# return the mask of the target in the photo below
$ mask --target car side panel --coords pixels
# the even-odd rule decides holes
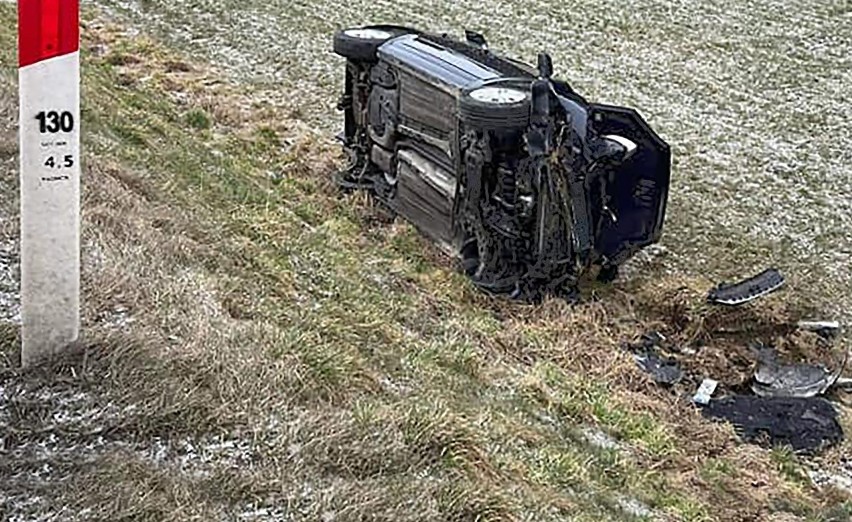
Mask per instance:
[[[456,180],[449,171],[444,170],[415,151],[409,150],[400,150],[397,155],[398,184],[394,207],[418,228],[433,239],[446,246],[452,244],[452,225],[454,201],[456,192]]]

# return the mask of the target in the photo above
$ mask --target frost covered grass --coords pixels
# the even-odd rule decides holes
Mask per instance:
[[[242,80],[266,87],[268,96],[279,99],[292,113],[333,135],[340,119],[334,108],[342,75],[342,61],[331,53],[331,35],[336,28],[366,23],[391,22],[460,35],[465,28],[484,32],[495,50],[532,62],[541,49],[552,53],[558,74],[591,100],[636,107],[673,148],[674,177],[664,242],[669,254],[663,266],[670,273],[695,274],[728,281],[756,273],[769,264],[779,267],[791,279],[790,292],[800,301],[817,301],[827,314],[852,322],[852,168],[852,99],[848,94],[852,76],[852,6],[844,0],[763,0],[739,2],[650,0],[590,2],[487,0],[467,3],[432,0],[271,0],[267,1],[129,0],[98,0],[100,4],[175,44],[206,55]]]
[[[84,29],[86,153],[84,188],[84,342],[69,356],[27,373],[17,370],[18,328],[0,316],[0,518],[12,520],[385,520],[389,521],[828,520],[850,515],[849,495],[828,477],[819,488],[802,479],[807,469],[797,457],[738,443],[729,427],[706,422],[687,401],[695,382],[670,391],[654,387],[618,345],[651,328],[662,329],[674,339],[701,336],[708,351],[729,347],[718,333],[740,322],[784,330],[802,310],[777,295],[732,316],[702,307],[701,296],[710,281],[680,274],[593,289],[596,298],[574,308],[554,299],[534,308],[493,300],[477,292],[436,250],[405,223],[388,223],[361,196],[343,197],[329,186],[329,173],[340,159],[325,130],[293,117],[293,100],[276,87],[239,74],[222,78],[223,71],[239,71],[236,50],[212,57],[222,64],[217,71],[138,33],[155,22],[115,25],[89,10]],[[0,120],[14,122],[14,7],[0,4]],[[0,137],[0,195],[16,194],[14,133],[3,128]],[[14,197],[1,199],[0,245],[16,244]],[[254,6],[232,3],[231,26],[250,27]],[[634,268],[659,275],[668,258],[649,255]],[[843,466],[848,444],[827,455],[824,467]],[[199,3],[212,29],[221,3]],[[6,265],[15,279],[14,245]]]
[[[17,247],[13,238],[17,237],[18,222],[12,218],[18,202],[17,194],[13,193],[7,197],[5,193],[0,203],[0,269],[0,323],[5,321],[15,323],[20,322],[17,265]],[[17,116],[5,110],[0,121],[0,172],[5,177],[13,175],[16,168],[17,135],[15,131]],[[0,107],[14,107],[14,94],[13,84],[4,78],[0,80],[5,82],[0,89]]]

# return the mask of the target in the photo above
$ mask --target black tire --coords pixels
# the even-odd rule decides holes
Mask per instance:
[[[488,83],[462,91],[459,100],[459,116],[461,120],[471,127],[484,129],[523,128],[529,124],[530,117],[531,95],[530,82],[522,80],[514,81],[504,81]]]
[[[390,39],[404,34],[415,33],[415,30],[399,26],[377,25],[371,26],[346,28],[334,34],[333,49],[335,53],[348,59],[356,61],[373,62],[377,61],[377,48]]]
[[[466,234],[459,249],[459,256],[462,269],[465,275],[472,278],[477,274],[481,263],[480,262],[478,242],[474,234]]]

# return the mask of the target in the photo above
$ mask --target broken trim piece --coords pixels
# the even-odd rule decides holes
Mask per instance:
[[[709,292],[707,299],[709,303],[733,306],[744,304],[779,290],[785,283],[784,276],[776,269],[770,268],[757,275],[737,283],[731,284],[720,284]]]
[[[638,366],[652,377],[656,383],[664,385],[671,386],[680,382],[684,374],[676,360],[663,357],[656,353],[649,351],[644,353],[635,354],[634,358]]]
[[[790,397],[809,398],[826,393],[831,387],[835,385],[845,369],[848,361],[848,352],[833,373],[824,367],[808,364],[785,365],[779,364],[773,358],[758,367],[755,373],[752,391],[757,395],[763,397]]]

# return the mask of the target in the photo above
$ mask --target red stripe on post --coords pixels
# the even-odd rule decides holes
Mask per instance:
[[[19,52],[19,66],[23,67],[46,59],[76,52],[79,48],[79,0],[18,0]]]
[[[41,54],[49,56],[54,52],[59,49],[60,25],[60,0],[41,0]]]

